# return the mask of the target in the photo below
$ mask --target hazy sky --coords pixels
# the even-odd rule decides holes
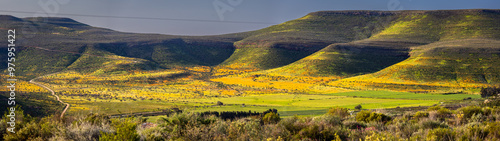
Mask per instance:
[[[299,18],[311,12],[326,10],[424,10],[447,9],[500,9],[500,0],[0,0],[0,14],[21,17],[46,16],[68,17],[93,26],[109,28],[120,31],[144,33],[155,33],[179,35],[209,35],[247,31],[260,29],[272,25]]]

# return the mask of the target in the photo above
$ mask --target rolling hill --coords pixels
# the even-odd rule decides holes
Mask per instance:
[[[166,69],[174,67],[215,66],[219,68],[248,69],[259,73],[298,76],[346,78],[328,84],[345,87],[355,85],[358,81],[383,79],[385,83],[402,82],[429,83],[440,82],[458,87],[459,83],[467,83],[474,87],[499,83],[496,68],[499,64],[497,60],[500,35],[500,10],[473,9],[467,10],[401,11],[323,11],[311,13],[301,18],[255,31],[211,36],[177,36],[171,35],[126,33],[91,26],[66,18],[18,18],[11,16],[0,16],[0,27],[19,29],[18,42],[18,73],[28,78],[65,70],[75,70],[87,73],[156,69]],[[0,50],[0,57],[5,58],[6,50]],[[0,68],[5,69],[5,61]]]

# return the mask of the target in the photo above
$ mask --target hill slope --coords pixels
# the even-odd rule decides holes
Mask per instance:
[[[341,44],[333,44],[305,58],[286,66],[270,71],[274,73],[283,73],[295,75],[318,75],[322,76],[326,75],[341,76],[351,76],[375,72],[404,60],[408,57],[411,47],[442,41],[458,41],[466,39],[487,39],[496,40],[500,39],[500,27],[495,23],[500,23],[500,10],[443,10],[439,11],[403,11],[389,12],[392,17],[384,19],[391,20],[389,24],[373,22],[374,25],[385,25],[378,32],[371,35],[368,39],[355,41]],[[491,46],[497,43],[490,42]]]
[[[219,64],[228,58],[234,51],[233,42],[240,37],[234,35],[226,37],[220,36],[201,36],[197,37],[179,36],[152,34],[139,34],[119,32],[107,29],[93,27],[67,18],[18,18],[11,16],[0,16],[0,27],[7,29],[16,29],[17,33],[17,66],[19,76],[26,76],[30,78],[41,75],[60,71],[68,69],[81,69],[89,68],[93,69],[97,66],[103,66],[98,62],[89,63],[81,60],[79,65],[74,64],[79,58],[92,56],[92,59],[106,58],[114,60],[121,60],[116,58],[120,56],[135,60],[144,65],[154,65],[147,68],[166,68],[174,66],[187,66],[202,65],[211,66]],[[6,59],[7,55],[6,49],[0,51],[0,58]],[[4,70],[7,67],[3,61],[0,69]]]
[[[410,53],[411,57],[403,61],[375,73],[348,78],[330,83],[333,85],[344,87],[356,87],[361,88],[365,87],[382,88],[397,90],[405,89],[403,90],[424,91],[446,89],[450,88],[459,90],[482,87],[490,85],[498,85],[500,82],[500,61],[500,41],[496,40],[474,39],[463,40],[443,41],[421,46],[417,46],[413,47]]]

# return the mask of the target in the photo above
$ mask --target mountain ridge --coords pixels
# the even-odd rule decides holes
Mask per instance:
[[[151,65],[147,68],[168,68],[178,66],[215,66],[224,68],[261,70],[265,73],[275,73],[299,76],[328,76],[344,78],[376,73],[411,58],[415,49],[429,44],[475,40],[500,40],[500,27],[495,23],[500,23],[500,10],[492,9],[467,9],[465,10],[420,10],[398,11],[357,10],[335,11],[320,11],[310,13],[300,18],[258,30],[238,33],[208,36],[182,36],[155,34],[140,34],[120,32],[108,29],[93,27],[71,19],[59,17],[40,18],[20,18],[4,15],[0,17],[0,27],[23,29],[22,25],[32,26],[41,29],[36,31],[28,30],[19,36],[19,54],[21,59],[30,60],[20,64],[21,73],[32,77],[42,74],[88,66],[81,63],[74,63],[83,55],[66,53],[66,52],[89,53],[117,57],[121,56],[135,59],[144,65]],[[52,50],[59,50],[63,52],[38,51],[28,46],[36,46]],[[497,42],[489,42],[494,46],[498,46]],[[1,57],[5,57],[5,51],[1,51]],[[0,69],[6,69],[4,64]]]

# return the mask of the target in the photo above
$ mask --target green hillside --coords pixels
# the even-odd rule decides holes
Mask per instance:
[[[500,27],[496,25],[500,20],[500,12],[497,10],[452,10],[448,11],[403,11],[391,12],[392,16],[384,19],[391,20],[389,24],[384,26],[384,28],[372,35],[367,39],[344,43],[333,44],[315,53],[289,65],[272,70],[269,72],[297,75],[315,75],[326,76],[330,75],[346,77],[376,72],[406,59],[409,55],[411,47],[427,44],[440,41],[457,41],[465,39],[489,39],[498,40],[500,36]],[[383,23],[376,23],[373,25],[383,25]],[[494,46],[498,45],[494,43],[490,43]],[[449,53],[454,55],[454,52]]]
[[[377,41],[363,40],[363,41],[347,43],[341,43],[333,44],[315,53],[289,65],[275,69],[269,70],[270,73],[278,73],[292,75],[324,76],[336,76],[345,77],[376,72],[391,65],[404,60],[409,57],[408,52],[410,46],[418,45],[418,43],[404,42],[397,42]]]
[[[500,22],[500,10],[490,10],[474,9],[468,10],[406,11],[323,11],[311,13],[301,18],[259,30],[240,33],[211,36],[177,36],[169,35],[124,33],[102,28],[93,27],[67,18],[18,18],[10,16],[0,16],[0,27],[22,29],[23,33],[18,36],[18,58],[23,61],[18,62],[19,74],[31,78],[41,75],[70,69],[91,72],[103,69],[109,71],[116,71],[157,68],[169,68],[179,66],[214,66],[234,68],[251,68],[248,70],[265,70],[265,73],[273,73],[300,76],[333,76],[342,78],[374,73],[405,60],[412,59],[411,55],[423,45],[442,44],[459,44],[469,39],[489,41],[484,46],[499,46],[495,41],[500,39],[500,27],[496,24]],[[418,75],[412,76],[411,80],[420,81],[427,81],[425,73]],[[472,52],[483,53],[471,46],[461,51],[465,53]],[[493,78],[475,82],[488,83],[497,82],[497,78]],[[0,50],[0,57],[6,58],[6,50]],[[442,80],[455,80],[447,76],[442,76]],[[406,77],[395,76],[395,79],[410,79]],[[457,52],[444,52],[454,56]],[[448,66],[448,69],[457,69],[456,66]],[[484,51],[494,52],[496,48]],[[26,27],[35,27],[27,31]],[[1,65],[0,69],[5,69],[5,65]],[[444,46],[439,48],[449,48]]]
[[[99,69],[96,67],[107,66],[102,64],[114,60],[123,60],[123,57],[133,60],[143,60],[135,65],[138,69],[165,68],[176,66],[195,66],[199,65],[210,66],[218,65],[229,57],[234,51],[233,42],[242,38],[238,35],[200,36],[193,37],[185,36],[177,36],[153,34],[139,34],[119,32],[107,29],[93,27],[67,18],[18,18],[11,16],[0,16],[0,27],[7,29],[17,29],[17,63],[18,75],[30,78],[59,71],[71,69],[91,71]],[[115,63],[116,67],[110,70],[122,70],[131,69],[129,65],[119,65]],[[6,59],[7,55],[6,49],[0,50],[0,58]],[[7,65],[1,65],[0,69],[5,70]]]
[[[381,29],[384,25],[388,24],[386,19],[392,19],[393,12],[363,11],[331,11],[327,12],[317,12],[311,13],[301,18],[259,30],[247,33],[248,37],[233,44],[237,49],[231,57],[222,64],[225,65],[232,65],[265,69],[280,67],[303,58],[333,43],[342,43],[367,38]]]
[[[457,89],[478,88],[490,85],[498,85],[500,82],[500,56],[500,41],[496,40],[474,39],[468,39],[466,40],[442,41],[426,45],[413,47],[410,53],[411,57],[403,61],[372,74],[363,75],[332,82],[333,85],[348,87],[355,86],[365,86],[369,87],[393,89],[420,90],[426,91],[444,89],[448,88]]]

